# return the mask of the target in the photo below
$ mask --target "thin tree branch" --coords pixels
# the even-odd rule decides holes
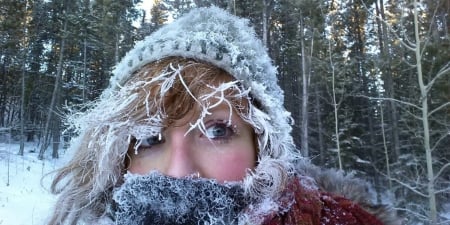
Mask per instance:
[[[438,223],[438,225],[446,225],[450,223],[450,220],[445,220],[443,221]]]
[[[403,110],[405,111],[405,113],[416,119],[420,121],[424,119],[423,118],[419,116],[416,115],[409,110],[405,109],[406,108],[402,105],[398,106]]]
[[[415,216],[415,217],[419,218],[424,221],[427,221],[428,219],[429,218],[425,215],[418,213],[415,211],[405,208],[394,208],[394,210],[399,211],[403,211]]]
[[[448,106],[450,106],[450,102],[447,102],[443,104],[436,108],[430,112],[429,111],[428,116],[430,116],[436,112]]]
[[[431,149],[431,151],[434,151],[440,143],[440,142],[446,138],[446,137],[450,135],[450,131],[440,137],[435,143]]]
[[[426,40],[423,45],[421,52],[421,56],[423,56],[424,53],[427,46],[431,39],[432,38],[428,38],[431,36],[432,30],[433,25],[432,27],[432,25],[435,21],[436,15],[438,11],[438,7],[436,7],[433,13],[433,16],[431,18],[430,25],[428,29],[428,34]]]
[[[395,178],[393,178],[391,177],[390,179],[398,183],[406,188],[419,195],[425,198],[426,198],[430,197],[428,195],[421,192],[415,189],[417,188],[410,186],[410,185],[403,182]]]
[[[375,166],[372,167],[379,173],[386,177],[387,177],[387,179],[394,181],[406,188],[409,189],[415,193],[416,193],[421,196],[427,198],[428,196],[417,190],[416,189],[416,188],[397,179],[392,177],[388,177],[385,173],[381,171]],[[418,183],[416,180],[415,183]],[[420,177],[416,178],[419,179],[419,178]]]
[[[418,106],[412,103],[396,99],[392,98],[373,97],[361,95],[357,95],[358,97],[362,97],[367,98],[370,100],[379,100],[388,101],[392,101],[413,107],[419,110],[422,110],[421,107]]]
[[[444,188],[446,189],[439,190],[435,192],[436,194],[445,193],[449,193],[450,189],[450,186],[449,188]]]
[[[414,43],[408,39],[408,38],[404,31],[402,31],[402,34],[403,38],[407,41],[405,42],[402,38],[398,37],[400,38],[398,39],[403,46],[408,49],[414,52],[415,52],[417,47],[417,43]]]
[[[450,72],[450,62],[448,62],[437,74],[435,78],[432,80],[435,80],[446,74]]]
[[[427,88],[427,92],[429,92],[429,91],[432,87],[436,81],[436,80],[449,73],[450,71],[450,62],[448,62],[436,75],[427,85],[426,90]]]
[[[434,179],[437,179],[444,170],[448,168],[446,167],[450,167],[450,163],[445,164],[442,168],[441,166],[441,168],[435,176]]]

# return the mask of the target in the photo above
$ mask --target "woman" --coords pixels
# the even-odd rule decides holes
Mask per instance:
[[[394,214],[385,207],[372,205],[368,199],[368,185],[359,180],[331,171],[319,170],[299,155],[291,136],[291,116],[283,107],[283,92],[277,84],[276,70],[263,46],[246,20],[238,18],[217,7],[196,9],[160,29],[136,45],[115,68],[110,86],[86,113],[75,114],[68,120],[79,133],[69,149],[75,154],[67,166],[59,170],[52,186],[52,192],[61,194],[49,224],[300,224],[399,224]]]

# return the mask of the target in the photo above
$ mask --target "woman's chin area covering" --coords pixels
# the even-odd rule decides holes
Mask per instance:
[[[240,212],[247,208],[250,201],[246,198],[242,186],[235,182],[228,182],[221,184],[212,179],[207,179],[190,176],[183,178],[175,178],[167,176],[155,171],[151,172],[147,175],[126,174],[124,184],[114,191],[115,222],[119,225],[140,224],[150,225],[157,224],[163,225],[188,224],[197,224],[198,221],[204,221],[204,224],[237,224]]]

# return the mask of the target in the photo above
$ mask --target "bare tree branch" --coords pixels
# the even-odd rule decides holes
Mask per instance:
[[[417,188],[410,185],[401,181],[396,178],[392,177],[388,177],[385,173],[381,171],[375,166],[372,167],[379,173],[386,177],[386,178],[396,182],[402,186],[407,187],[405,188],[409,189],[415,193],[416,193],[421,196],[426,198],[429,197],[425,194],[415,189],[417,189]],[[421,183],[416,180],[414,183],[416,184],[420,184]],[[419,179],[419,177],[416,178]]]
[[[377,100],[388,101],[392,101],[406,105],[411,106],[419,110],[422,110],[421,107],[418,106],[412,103],[396,99],[392,98],[375,97],[366,96],[362,95],[358,95],[356,96],[361,97],[368,98],[370,100]]]
[[[446,189],[439,190],[434,193],[438,194],[443,193],[448,193],[450,191],[450,187],[448,188],[444,188]]]
[[[436,108],[430,112],[429,111],[428,116],[430,116],[434,113],[448,106],[450,106],[450,102],[447,102],[443,104]]]
[[[432,80],[428,83],[426,89],[427,87],[427,92],[429,92],[429,91],[432,87],[436,81],[436,80],[449,73],[450,73],[450,62],[448,62],[445,66],[440,69],[440,70]]]
[[[450,131],[448,132],[443,135],[436,141],[431,149],[433,151],[435,150],[442,140],[443,140],[448,136],[450,135]]]
[[[419,195],[425,198],[426,198],[430,197],[428,195],[421,192],[417,190],[416,189],[415,187],[411,186],[408,184],[401,181],[396,178],[390,178],[394,181],[398,183],[406,188]]]
[[[425,215],[418,213],[415,211],[405,208],[395,208],[396,211],[404,211],[410,214],[414,215],[418,218],[419,218],[424,221],[428,220],[428,217]]]
[[[436,174],[434,178],[435,179],[437,179],[444,170],[448,168],[446,167],[450,167],[450,163],[448,163],[444,165]]]
[[[438,225],[445,225],[450,223],[450,220],[445,220],[443,221],[438,223]]]
[[[433,16],[431,17],[430,25],[427,33],[429,33],[426,36],[426,41],[424,41],[424,43],[422,47],[421,54],[422,57],[424,53],[426,48],[427,48],[429,41],[430,43],[431,38],[428,37],[431,37],[432,30],[433,26],[431,24],[433,24],[435,21],[436,15],[438,11],[438,9],[440,8],[436,7],[433,13]]]

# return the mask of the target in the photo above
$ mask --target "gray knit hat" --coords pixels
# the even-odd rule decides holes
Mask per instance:
[[[291,130],[290,121],[290,114],[284,109],[283,104],[284,99],[283,92],[277,83],[277,71],[268,55],[265,47],[257,37],[255,32],[248,24],[248,20],[236,17],[217,7],[194,9],[180,18],[160,29],[136,44],[134,48],[127,54],[117,66],[110,81],[111,87],[103,93],[110,96],[112,90],[121,85],[137,70],[148,63],[170,56],[178,56],[205,61],[223,69],[240,81],[246,88],[250,88],[251,96],[260,102],[264,111],[268,113],[277,132],[283,132],[288,137]]]

